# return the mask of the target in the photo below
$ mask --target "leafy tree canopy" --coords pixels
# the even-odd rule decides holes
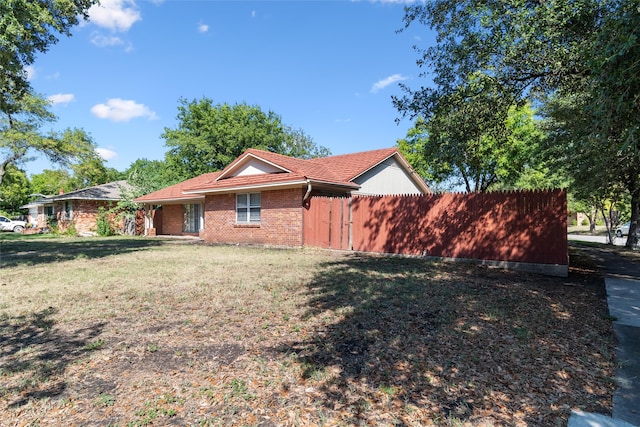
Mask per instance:
[[[189,101],[181,99],[179,103],[177,119],[179,123],[175,129],[166,128],[162,136],[166,140],[166,144],[169,149],[165,157],[169,169],[179,175],[181,179],[187,179],[204,173],[221,170],[248,148],[255,148],[300,157],[313,157],[329,153],[326,148],[316,146],[311,139],[300,130],[294,130],[282,124],[281,117],[270,111],[265,113],[257,106],[251,106],[246,103],[231,105],[225,103],[214,105],[212,100],[205,98]]]
[[[34,197],[52,195],[58,194],[60,190],[68,192],[75,189],[75,183],[69,171],[61,169],[54,170],[50,169],[44,169],[41,173],[35,174],[31,176],[31,190]]]
[[[42,154],[52,162],[68,165],[74,160],[82,157],[92,155],[96,146],[87,133],[78,129],[68,129],[61,132],[51,131],[43,134],[40,129],[43,125],[54,121],[55,117],[48,109],[49,103],[40,96],[24,95],[19,102],[19,111],[14,114],[3,114],[6,112],[0,111],[0,184],[1,184],[8,165],[12,164],[16,165],[34,159],[33,155],[37,153]]]
[[[37,53],[45,53],[49,48],[58,41],[57,34],[69,36],[71,27],[78,24],[79,20],[88,18],[87,10],[99,0],[50,0],[46,1],[22,0],[1,0],[0,6],[0,110],[5,114],[12,115],[22,110],[19,103],[23,96],[31,93],[31,87],[27,78],[26,67],[34,63]]]
[[[512,187],[527,168],[534,168],[531,154],[539,142],[540,133],[534,125],[533,111],[529,105],[518,108],[511,108],[504,122],[496,126],[474,121],[467,120],[484,100],[481,98],[465,103],[458,104],[458,108],[440,111],[427,122],[421,118],[417,120],[415,126],[409,130],[407,138],[398,142],[399,148],[420,174],[436,189],[444,184],[454,188],[463,184],[466,191],[485,191],[491,188],[505,188]]]
[[[2,0],[0,4],[0,186],[9,166],[32,160],[29,156],[39,152],[54,162],[67,162],[80,154],[92,151],[92,147],[74,131],[44,134],[39,131],[42,125],[55,121],[55,116],[48,111],[48,103],[41,96],[34,94],[28,79],[27,67],[33,63],[37,54],[45,52],[58,41],[57,34],[70,35],[70,28],[83,18],[87,18],[87,11],[98,0],[57,0],[53,1],[15,0]]]
[[[107,183],[123,179],[124,175],[113,168],[109,168],[104,164],[104,160],[94,151],[80,155],[78,160],[69,166],[73,172],[73,183],[75,188],[79,189]]]
[[[559,97],[564,98],[574,94],[581,98],[581,109],[571,116],[555,107],[552,111],[559,132],[563,132],[566,152],[577,150],[581,155],[564,157],[566,162],[577,162],[568,171],[578,171],[587,160],[594,169],[610,170],[612,157],[626,164],[615,164],[626,170],[624,184],[631,197],[632,235],[640,216],[640,146],[639,142],[640,128],[640,9],[637,1],[619,0],[586,0],[549,2],[512,0],[434,0],[407,7],[404,19],[405,27],[415,22],[429,26],[437,32],[437,44],[419,50],[418,66],[427,68],[433,83],[414,91],[404,85],[405,95],[393,99],[394,104],[403,115],[422,117],[429,121],[443,111],[456,111],[462,104],[473,100],[480,91],[487,100],[484,112],[470,119],[496,129],[505,119],[512,105],[520,105],[528,99],[534,99],[544,105]],[[482,76],[482,84],[477,84],[477,76]],[[631,236],[627,245],[635,244]],[[604,153],[610,154],[607,163]],[[575,183],[578,176],[570,176]]]
[[[317,145],[309,135],[305,134],[302,129],[294,129],[287,126],[285,129],[285,138],[282,149],[280,153],[292,157],[304,159],[308,159],[328,156],[332,154],[329,149],[325,147]]]
[[[135,194],[131,197],[132,199],[158,190],[174,184],[181,180],[179,176],[175,174],[168,167],[167,163],[163,161],[143,159],[138,159],[130,165],[128,169],[123,173],[124,177],[136,190]]]
[[[28,178],[23,170],[12,165],[7,168],[4,183],[0,188],[0,210],[10,217],[17,216],[21,214],[19,207],[29,202],[31,189]]]

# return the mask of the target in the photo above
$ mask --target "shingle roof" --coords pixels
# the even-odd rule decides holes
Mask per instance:
[[[137,198],[134,200],[135,202],[158,203],[174,200],[195,200],[202,199],[204,196],[197,194],[186,194],[182,191],[187,187],[196,186],[206,182],[213,181],[222,172],[214,172],[201,175],[162,189]]]
[[[205,174],[155,192],[135,199],[136,202],[159,203],[166,201],[179,201],[192,199],[196,200],[202,198],[205,192],[231,191],[241,188],[278,186],[287,185],[302,185],[309,181],[313,181],[345,189],[358,189],[359,185],[353,182],[354,179],[391,157],[396,155],[409,169],[410,167],[395,147],[377,150],[305,160],[256,149],[248,149],[222,171]],[[234,172],[253,159],[269,163],[282,172],[234,176]]]
[[[90,200],[113,201],[118,201],[122,199],[122,189],[127,190],[132,188],[125,180],[122,180],[73,191],[72,191],[38,200],[37,202],[48,203],[67,200]]]
[[[396,148],[389,148],[364,152],[305,160],[256,149],[249,149],[224,169],[218,177],[211,181],[183,187],[186,192],[209,191],[221,190],[227,188],[236,188],[244,186],[269,185],[288,182],[303,182],[309,180],[332,184],[339,186],[357,188],[357,185],[351,181],[355,178],[398,152]],[[249,158],[256,158],[261,159],[286,170],[282,173],[241,176],[226,176]]]
[[[370,169],[399,152],[396,148],[387,148],[362,152],[312,159],[308,161],[331,169],[333,175],[338,179],[344,181],[351,181]]]

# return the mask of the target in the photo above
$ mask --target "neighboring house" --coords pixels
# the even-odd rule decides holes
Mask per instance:
[[[133,201],[146,205],[145,235],[187,235],[198,236],[210,243],[247,243],[298,246],[303,244],[303,211],[313,196],[324,195],[337,196],[356,195],[423,194],[431,191],[396,148],[389,148],[358,153],[305,160],[250,148],[220,172],[208,173],[138,198]]]
[[[126,181],[117,181],[65,193],[61,192],[59,195],[43,197],[20,208],[29,209],[28,220],[34,227],[43,228],[50,226],[54,220],[63,231],[73,224],[76,233],[91,233],[96,231],[96,219],[100,208],[109,209],[117,204],[123,197],[123,192],[132,189]]]

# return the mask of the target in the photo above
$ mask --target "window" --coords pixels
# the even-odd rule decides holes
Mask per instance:
[[[184,205],[183,232],[194,233],[199,232],[200,228],[200,204],[188,204]]]
[[[63,214],[63,218],[61,219],[71,220],[73,219],[73,215],[72,202],[68,201],[64,202]]]
[[[55,219],[55,216],[54,207],[51,205],[47,206],[46,205],[44,209],[45,211],[45,216],[50,219]]]
[[[245,194],[236,194],[236,223],[260,223],[261,197],[260,193],[247,193]]]

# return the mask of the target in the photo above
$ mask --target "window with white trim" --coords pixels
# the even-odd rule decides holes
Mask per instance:
[[[200,221],[201,213],[200,204],[185,204],[183,212],[183,232],[194,233],[198,233],[200,229]]]
[[[236,194],[236,222],[239,224],[260,224],[261,204],[261,193],[245,193],[243,194]]]

